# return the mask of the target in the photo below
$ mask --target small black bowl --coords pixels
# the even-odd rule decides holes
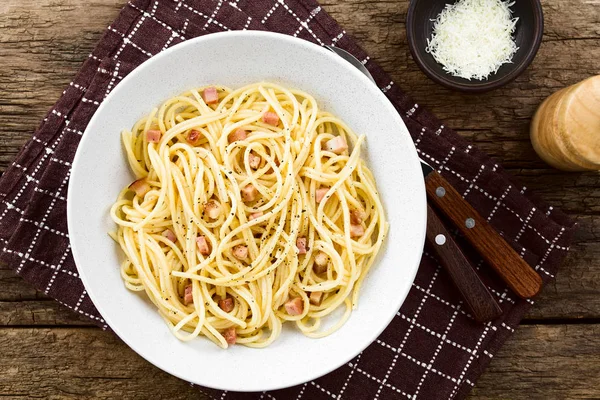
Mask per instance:
[[[519,18],[514,36],[517,47],[519,48],[513,57],[512,63],[503,64],[497,72],[490,75],[487,80],[469,80],[451,75],[443,70],[442,66],[436,62],[432,55],[426,52],[427,40],[432,34],[434,21],[447,4],[458,0],[410,0],[406,23],[408,45],[414,60],[424,73],[434,81],[452,89],[467,92],[484,92],[500,87],[512,81],[526,69],[535,57],[541,43],[543,32],[543,14],[540,0],[516,0],[511,7],[514,16]]]

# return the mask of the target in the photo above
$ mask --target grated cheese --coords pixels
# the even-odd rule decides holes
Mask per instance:
[[[431,39],[427,39],[427,46],[426,51],[432,55],[436,61],[442,65],[444,70],[454,76],[470,79],[484,80],[488,78],[490,74],[497,72],[501,65],[512,62],[512,58],[518,49],[515,43],[513,36],[518,18],[512,18],[512,12],[510,8],[514,3],[510,3],[500,0],[460,0],[452,5],[448,4],[435,20]]]

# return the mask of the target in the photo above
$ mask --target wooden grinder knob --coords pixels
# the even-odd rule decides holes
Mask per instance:
[[[600,170],[600,76],[596,76],[556,92],[545,100],[538,109],[531,123],[531,140],[534,148],[540,157],[549,164],[559,169],[570,171]]]

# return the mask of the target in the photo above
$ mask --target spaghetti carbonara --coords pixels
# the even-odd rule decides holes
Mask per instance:
[[[112,235],[127,256],[121,267],[121,274],[127,288],[134,291],[144,291],[177,337],[185,342],[203,334],[224,349],[234,343],[252,347],[265,347],[277,338],[285,321],[293,322],[302,333],[310,337],[323,337],[342,326],[356,305],[360,287],[384,240],[388,227],[373,176],[359,155],[365,136],[356,136],[344,122],[319,109],[316,100],[306,93],[263,82],[233,90],[219,85],[192,90],[170,99],[121,135],[129,165],[138,179],[121,192],[110,212],[119,229]],[[322,318],[339,308],[340,319],[326,328]]]

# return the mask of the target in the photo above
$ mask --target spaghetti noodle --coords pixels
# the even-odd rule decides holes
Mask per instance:
[[[185,341],[204,335],[223,348],[234,343],[264,348],[277,338],[285,321],[293,322],[303,334],[312,337],[326,336],[343,325],[356,305],[360,287],[384,240],[388,227],[373,176],[359,155],[365,136],[356,136],[344,122],[319,109],[316,100],[306,93],[263,82],[232,90],[225,87],[206,87],[171,98],[121,135],[129,165],[138,180],[121,192],[110,212],[119,229],[112,235],[127,256],[121,267],[121,274],[127,288],[134,291],[144,291],[178,338]],[[322,319],[339,308],[345,311],[338,322],[327,328],[322,327]]]

